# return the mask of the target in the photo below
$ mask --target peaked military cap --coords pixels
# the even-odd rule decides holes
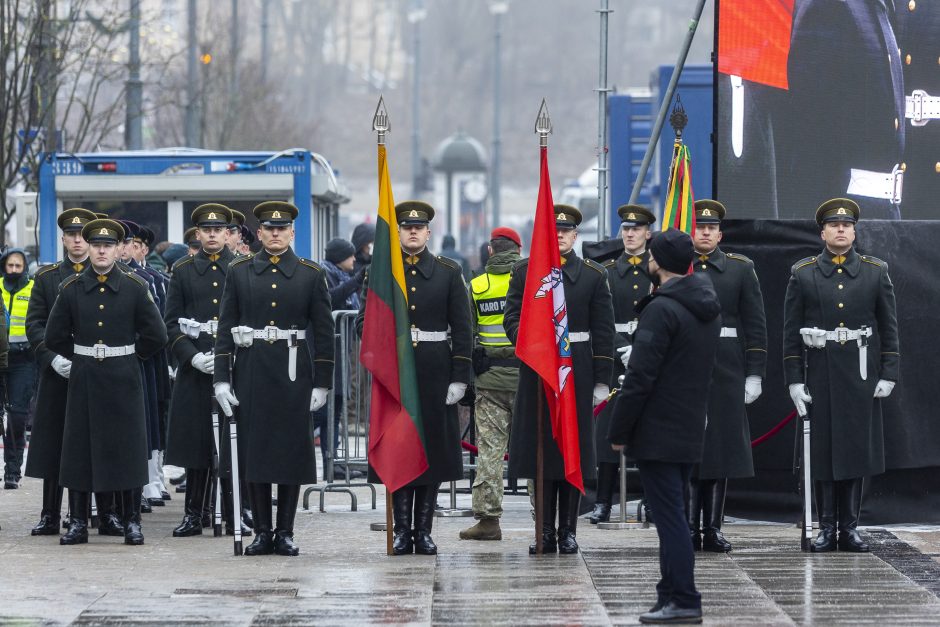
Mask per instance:
[[[428,225],[430,221],[434,219],[435,211],[431,205],[423,201],[411,200],[407,200],[397,204],[395,208],[397,218],[399,226],[416,225]]]
[[[245,215],[241,212],[234,209],[230,209],[232,217],[228,226],[229,230],[237,230],[244,225],[245,221]]]
[[[63,232],[80,231],[83,229],[84,225],[98,217],[95,213],[83,208],[72,208],[64,211],[60,214],[57,220],[57,224]]]
[[[723,204],[716,200],[710,199],[701,199],[694,203],[695,218],[697,224],[720,224],[726,214],[726,210]]]
[[[187,246],[194,247],[198,248],[201,244],[197,237],[197,227],[191,227],[185,231],[183,235],[183,241]]]
[[[256,239],[254,235],[248,227],[243,224],[240,228],[240,233],[242,242],[246,245],[250,245],[255,242]]]
[[[140,226],[131,220],[114,220],[123,226],[124,230],[124,241],[139,238],[140,234]]]
[[[141,225],[139,231],[139,238],[143,243],[149,247],[153,247],[156,238],[156,234],[147,226]]]
[[[82,230],[82,235],[85,240],[90,243],[112,243],[116,244],[124,240],[126,232],[124,226],[117,221],[109,219],[97,219],[87,222]]]
[[[109,215],[105,213],[97,212],[93,214],[97,217],[95,218],[104,219],[109,219]]]
[[[558,204],[554,204],[554,210],[556,221],[556,228],[572,229],[577,227],[581,222],[583,218],[582,213],[576,208],[570,205]]]
[[[628,227],[637,226],[651,225],[656,222],[656,216],[647,208],[639,205],[631,204],[626,204],[619,207],[617,211],[622,221],[622,226]]]
[[[228,226],[232,219],[232,210],[226,206],[216,203],[207,203],[199,206],[194,209],[191,215],[191,220],[194,225],[206,227],[211,226]]]
[[[262,226],[290,226],[299,212],[298,208],[290,203],[279,201],[266,201],[253,208],[253,213]]]
[[[827,222],[838,222],[836,221],[856,223],[859,219],[860,209],[857,203],[850,199],[844,198],[835,198],[826,201],[817,208],[815,216],[817,224],[820,226]]]

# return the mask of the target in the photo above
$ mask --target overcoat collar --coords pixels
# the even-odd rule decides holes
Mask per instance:
[[[861,263],[861,257],[853,248],[841,256],[845,259],[837,259],[835,255],[827,249],[824,249],[817,258],[817,265],[824,276],[828,278],[840,267],[853,278],[858,274]]]
[[[403,263],[406,271],[413,268],[417,270],[427,280],[432,276],[435,265],[435,259],[433,254],[426,248],[416,255],[412,256],[403,250]]]
[[[299,263],[299,259],[292,249],[289,247],[284,253],[274,256],[263,249],[254,256],[251,262],[254,270],[256,274],[261,274],[270,267],[275,267],[287,277],[290,278],[295,271]]]

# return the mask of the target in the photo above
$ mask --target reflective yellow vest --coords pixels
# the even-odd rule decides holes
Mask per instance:
[[[500,274],[491,274],[485,273],[471,280],[471,294],[477,319],[477,331],[479,338],[479,343],[484,346],[511,346],[503,325],[504,312],[510,279],[510,273]]]
[[[34,280],[29,280],[25,286],[14,294],[10,294],[0,278],[0,292],[7,315],[8,321],[8,336],[10,342],[26,342],[26,316],[32,289],[34,284]]]

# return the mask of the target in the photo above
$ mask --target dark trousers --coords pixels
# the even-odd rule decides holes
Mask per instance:
[[[671,601],[681,608],[701,608],[701,597],[694,584],[694,554],[684,506],[688,502],[689,485],[693,464],[688,464],[643,460],[637,460],[646,499],[653,513],[660,546],[660,559],[661,579],[657,585],[658,601],[666,603]]]

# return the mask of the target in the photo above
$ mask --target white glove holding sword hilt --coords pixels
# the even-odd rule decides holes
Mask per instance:
[[[762,394],[762,377],[753,375],[751,376],[747,376],[745,380],[745,404],[749,404],[755,401]]]
[[[310,411],[316,411],[326,404],[328,397],[328,392],[327,388],[313,388],[311,396]]]
[[[53,359],[51,365],[55,372],[64,378],[69,379],[72,363],[72,361],[60,355],[56,355]]]
[[[812,403],[812,398],[809,393],[808,389],[803,383],[796,383],[789,385],[789,393],[798,414],[802,417],[807,415],[807,404]]]
[[[630,357],[632,353],[632,345],[627,345],[616,349],[616,352],[621,353],[620,359],[625,369],[627,368]]]
[[[210,375],[214,374],[214,355],[210,352],[203,353],[196,353],[191,360],[191,365],[197,370],[203,373]]]
[[[229,383],[220,382],[214,384],[214,391],[216,400],[225,416],[229,417],[233,417],[233,406],[238,406],[239,402],[232,391]]]

